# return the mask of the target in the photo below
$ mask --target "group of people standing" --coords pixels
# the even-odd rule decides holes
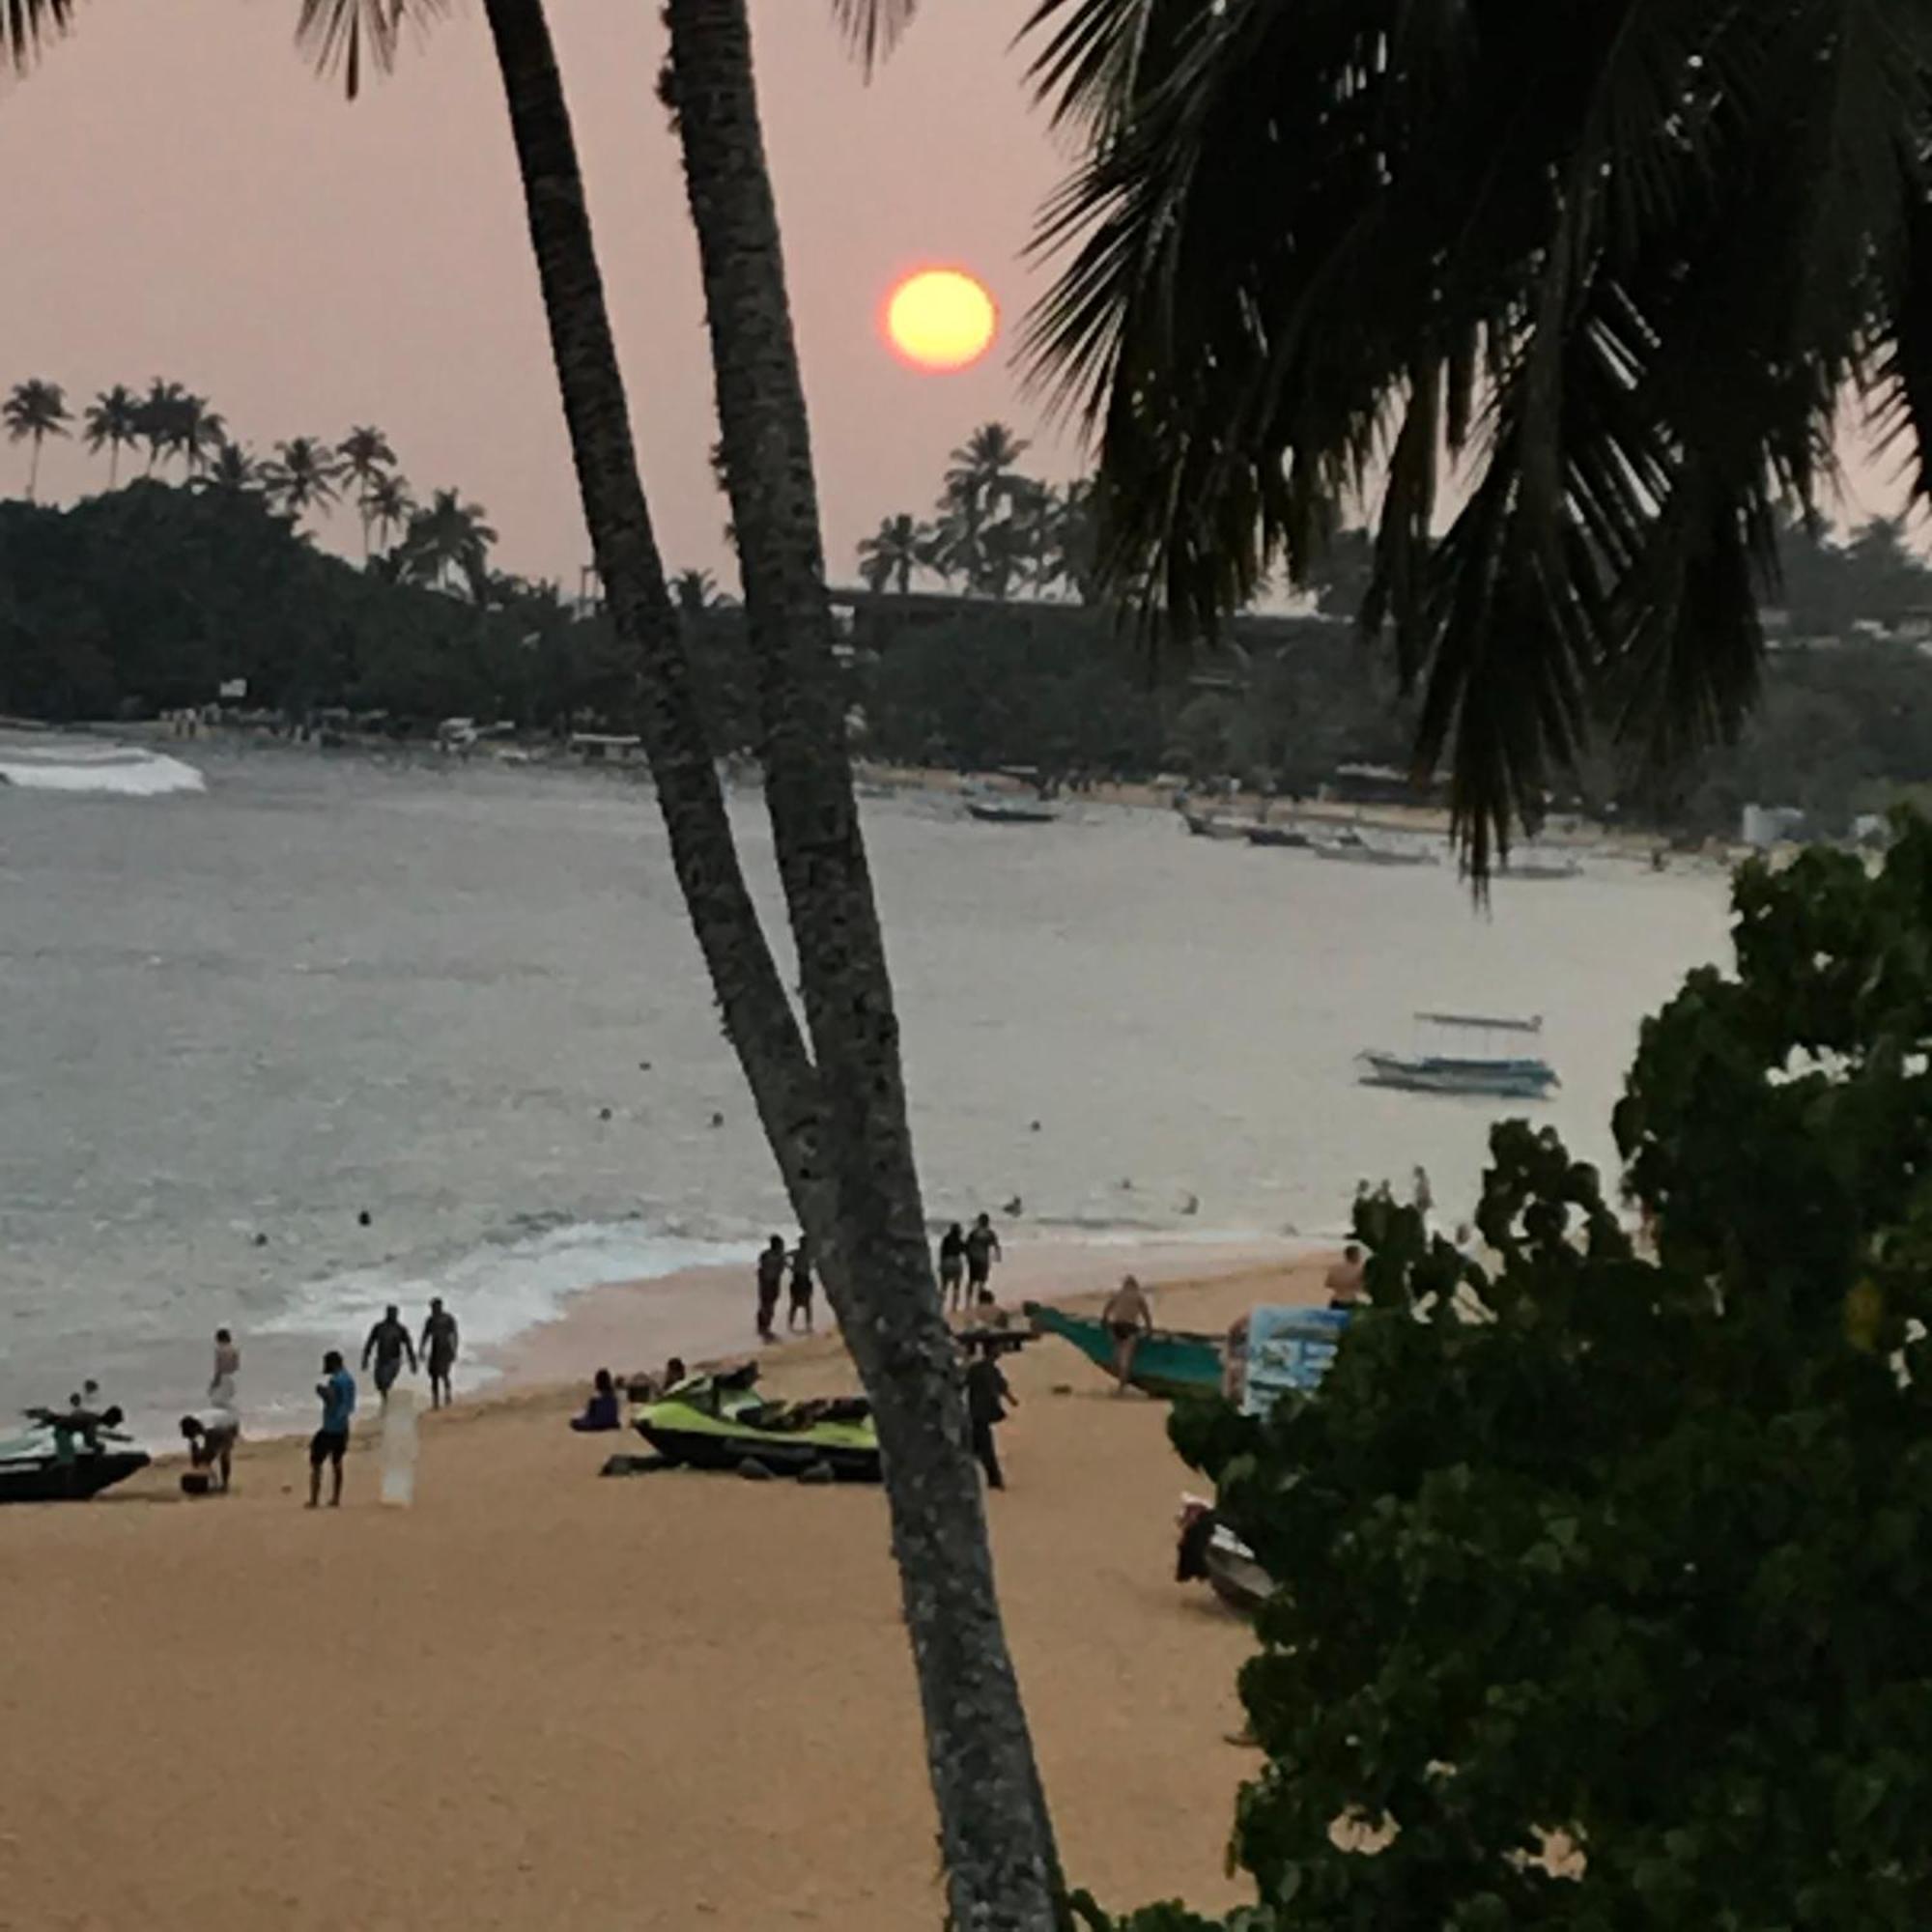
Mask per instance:
[[[805,1235],[789,1249],[781,1236],[774,1233],[758,1257],[756,1267],[756,1332],[761,1342],[775,1342],[778,1308],[789,1281],[786,1333],[813,1333],[814,1267]],[[948,1312],[963,1311],[992,1301],[990,1283],[993,1263],[1004,1260],[1000,1239],[987,1212],[980,1213],[969,1229],[954,1221],[938,1241],[937,1264],[942,1304]]]
[[[789,1271],[789,1300],[786,1333],[796,1332],[801,1326],[808,1336],[813,1332],[813,1272],[808,1239],[802,1233],[795,1247],[788,1250],[781,1236],[774,1234],[758,1258],[756,1272],[756,1332],[761,1342],[770,1343],[776,1340],[776,1316]]]

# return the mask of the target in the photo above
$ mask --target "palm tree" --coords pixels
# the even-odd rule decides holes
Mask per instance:
[[[858,547],[860,577],[875,594],[890,586],[902,596],[910,592],[913,572],[922,566],[928,537],[923,527],[909,514],[902,513],[883,519],[876,533],[861,541]]]
[[[198,493],[231,497],[267,496],[266,466],[232,440],[223,440],[215,447],[212,456],[190,480],[190,488]]]
[[[370,501],[375,486],[394,469],[397,459],[384,432],[372,426],[355,426],[337,446],[336,453],[341,460],[342,471],[353,486],[361,519],[365,566],[371,554],[371,535],[374,516]]]
[[[802,497],[804,546],[792,565],[759,584],[750,617],[767,670],[767,795],[805,985],[809,1047],[746,884],[641,488],[571,125],[541,0],[484,0],[506,102],[585,517],[617,635],[638,653],[646,745],[680,886],[755,1104],[879,1414],[896,1554],[921,1686],[953,1920],[978,1932],[1058,1932],[1064,1917],[1057,1858],[1000,1618],[976,1473],[967,1454],[956,1353],[938,1307],[911,1153],[889,977],[856,825],[805,425],[741,6],[726,9],[711,41],[703,9],[683,21],[679,89],[685,138],[718,139],[761,209],[745,267],[765,311],[744,319],[750,337],[777,345],[782,407],[773,430],[792,457],[768,506],[734,377],[724,427],[745,553],[768,563],[774,527]],[[355,83],[362,62],[391,53],[404,0],[303,0],[301,21],[311,44]],[[65,20],[71,0],[28,0],[0,11],[16,60],[31,52],[39,24]],[[910,9],[907,0],[834,0],[866,45]],[[801,569],[807,593],[796,634],[773,630],[773,600],[786,606]],[[716,53],[726,91],[706,99],[705,54]],[[687,163],[695,204],[705,190],[705,165]],[[706,287],[715,328],[721,312],[716,286]]]
[[[680,571],[669,580],[669,590],[680,614],[689,617],[700,616],[720,602],[717,586],[712,574],[701,569],[693,568]]]
[[[359,503],[368,526],[373,526],[383,550],[388,550],[391,535],[405,527],[416,509],[406,479],[393,472],[377,475],[370,483]]]
[[[85,438],[90,453],[98,454],[105,446],[110,453],[110,490],[118,485],[118,460],[123,447],[131,448],[140,439],[140,401],[126,384],[117,384],[108,390],[100,393],[87,410],[84,420]]]
[[[992,421],[980,427],[952,455],[938,510],[937,526],[950,568],[965,578],[969,591],[1003,596],[996,586],[1005,566],[993,571],[984,537],[986,526],[1010,505],[1017,463],[1029,445],[1006,425]]]
[[[463,500],[458,490],[436,490],[430,503],[411,516],[399,557],[403,577],[434,588],[446,589],[453,579],[465,584],[480,604],[489,581],[487,558],[497,532],[487,524],[487,513],[480,505]]]
[[[338,466],[332,451],[320,438],[299,437],[275,444],[275,459],[264,467],[263,480],[283,512],[298,520],[311,507],[327,508],[338,500]]]
[[[765,797],[793,935],[818,1099],[820,1197],[801,1200],[810,1235],[830,1234],[827,1280],[879,1426],[906,1617],[919,1674],[952,1921],[989,1932],[1053,1932],[1065,1918],[1058,1855],[998,1608],[979,1483],[966,1450],[957,1355],[938,1302],[909,1125],[893,992],[852,785],[806,403],[791,323],[777,210],[762,140],[746,0],[668,0],[670,52],[662,85],[676,123],[700,258],[724,460],[764,715]],[[901,22],[910,5],[844,0],[840,9],[869,53],[877,31]]]
[[[1044,239],[1073,251],[1030,332],[1036,363],[1101,432],[1100,499],[1109,575],[1182,639],[1213,633],[1280,558],[1304,582],[1373,463],[1382,470],[1366,628],[1393,631],[1399,667],[1422,691],[1417,764],[1447,763],[1457,828],[1479,875],[1608,700],[1659,758],[1734,729],[1754,692],[1763,648],[1755,599],[1772,576],[1779,510],[1810,510],[1832,480],[1835,419],[1849,392],[1904,449],[1918,497],[1932,494],[1932,234],[1924,168],[1932,143],[1932,30],[1922,8],[1850,0],[1681,1],[1427,9],[1392,27],[1382,10],[1289,8],[1237,0],[1180,15],[1144,0],[1043,0],[1037,75],[1065,117],[1088,130],[1087,153],[1048,214]],[[1435,525],[1449,481],[1458,506],[1439,537]]]
[[[137,407],[138,435],[149,450],[145,473],[152,474],[159,461],[175,449],[185,409],[189,399],[182,384],[156,378]]]
[[[1027,592],[1034,597],[1043,597],[1059,580],[1064,505],[1060,493],[1051,486],[1028,477],[1015,477],[1010,484],[1010,541],[1016,556],[1020,580]]]
[[[30,469],[26,495],[29,501],[35,500],[39,465],[43,440],[49,435],[65,437],[70,434],[67,424],[71,419],[62,385],[38,379],[30,379],[17,384],[0,405],[0,421],[4,421],[11,441],[30,440],[31,446]]]
[[[183,458],[185,473],[190,481],[199,472],[211,451],[217,450],[228,443],[225,421],[220,413],[212,410],[204,398],[185,393],[174,404],[170,412],[168,449]]]

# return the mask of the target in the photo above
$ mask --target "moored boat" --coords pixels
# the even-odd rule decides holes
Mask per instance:
[[[1181,814],[1187,830],[1191,836],[1212,839],[1227,840],[1245,839],[1254,828],[1254,821],[1232,816],[1185,810]]]
[[[1415,1092],[1535,1100],[1547,1097],[1562,1084],[1551,1064],[1540,1055],[1521,1053],[1474,1054],[1466,1052],[1424,1051],[1406,1054],[1370,1048],[1355,1057],[1360,1083]],[[1417,1024],[1434,1029],[1471,1031],[1501,1036],[1539,1036],[1542,1028],[1541,1016],[1527,1019],[1453,1013],[1418,1013]]]
[[[966,808],[969,815],[980,822],[997,824],[1048,824],[1057,822],[1059,813],[1050,806],[1015,801],[1009,802],[982,799],[969,799]]]
[[[1165,1399],[1218,1392],[1222,1385],[1225,1340],[1224,1336],[1156,1328],[1139,1339],[1127,1381],[1147,1394]],[[1037,1332],[1065,1338],[1100,1368],[1112,1374],[1117,1343],[1102,1321],[1032,1301],[1022,1308]]]
[[[1417,848],[1370,843],[1355,836],[1327,841],[1314,841],[1312,847],[1318,857],[1328,861],[1384,867],[1432,867],[1441,863],[1435,854]]]
[[[1310,849],[1315,841],[1306,831],[1291,825],[1255,824],[1246,830],[1247,841],[1257,847],[1290,849]]]

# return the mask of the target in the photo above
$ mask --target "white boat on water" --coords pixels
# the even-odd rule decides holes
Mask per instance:
[[[1406,1054],[1368,1048],[1355,1057],[1360,1083],[1415,1092],[1533,1100],[1546,1098],[1562,1084],[1552,1065],[1542,1055],[1526,1052],[1425,1050]],[[1417,1026],[1437,1037],[1479,1033],[1499,1047],[1508,1040],[1541,1037],[1543,1019],[1451,1013],[1417,1013]]]
[[[1334,862],[1389,867],[1431,867],[1440,865],[1440,858],[1435,853],[1415,846],[1371,843],[1353,832],[1346,830],[1332,839],[1315,842],[1313,848],[1319,858]]]

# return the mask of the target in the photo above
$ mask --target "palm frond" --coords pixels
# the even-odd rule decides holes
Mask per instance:
[[[857,55],[868,78],[882,61],[890,55],[917,11],[919,0],[832,0],[833,13],[839,30]]]
[[[28,70],[41,53],[45,43],[65,34],[71,22],[74,0],[0,0],[0,66],[10,66],[21,73]]]
[[[404,28],[412,22],[421,27],[447,10],[447,0],[301,0],[297,28],[297,42],[324,76],[341,73],[348,99],[357,97],[366,65],[385,73],[392,68]]]

